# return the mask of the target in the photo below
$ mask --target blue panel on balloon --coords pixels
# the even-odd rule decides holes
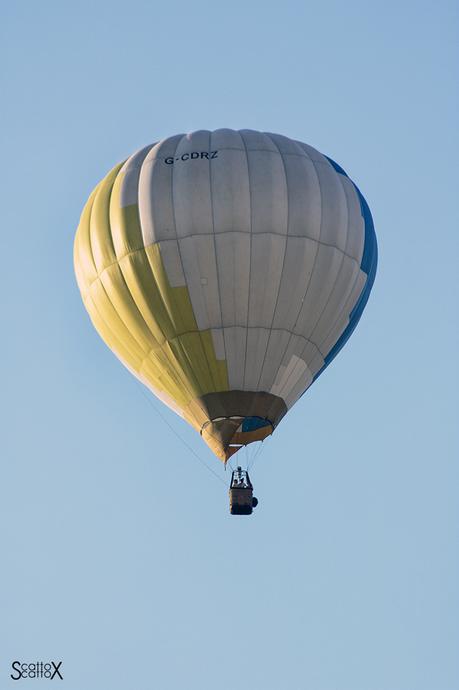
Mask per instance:
[[[251,417],[247,417],[243,420],[242,425],[242,432],[248,432],[253,431],[264,427],[270,424],[267,420],[256,416]]]

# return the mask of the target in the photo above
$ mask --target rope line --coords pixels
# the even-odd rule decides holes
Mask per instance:
[[[265,446],[265,441],[266,441],[271,437],[269,436],[266,438],[259,442],[259,445],[251,459],[250,466],[248,469],[252,469],[254,467],[255,463],[259,456],[261,456],[263,450]]]
[[[226,482],[210,467],[182,437],[172,426],[164,416],[159,410],[153,402],[150,396],[146,392],[143,386],[138,382],[137,382],[142,393],[149,403],[154,410],[171,431],[205,468],[210,472],[222,483],[226,486]]]

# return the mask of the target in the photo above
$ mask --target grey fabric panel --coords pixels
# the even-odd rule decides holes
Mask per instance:
[[[292,156],[284,156],[284,160],[288,186],[288,208],[289,212],[288,225],[288,234],[303,236],[318,240],[320,235],[322,215],[322,200],[318,174],[313,162],[306,157]]]
[[[299,156],[303,158],[309,158],[309,156],[298,142],[289,138],[285,136],[274,133],[268,132],[267,135],[274,143],[277,148],[283,156],[288,155],[292,155]]]
[[[316,169],[319,179],[322,201],[322,213],[321,222],[320,241],[345,251],[347,241],[348,221],[348,212],[347,201],[342,182],[343,176],[338,174],[328,162],[325,164],[316,164]]]
[[[247,129],[243,129],[238,131],[244,142],[247,151],[268,151],[278,154],[278,149],[268,134],[254,130]]]
[[[247,342],[244,381],[243,389],[248,391],[251,390],[257,390],[269,337],[270,331],[266,328],[249,328],[247,332]]]
[[[293,330],[304,300],[305,292],[311,277],[316,255],[319,245],[312,240],[301,237],[288,237],[281,282],[278,293],[277,304],[273,321],[272,328],[285,328],[289,330]]]
[[[354,285],[347,301],[342,311],[347,314],[350,314],[356,305],[365,286],[366,282],[368,278],[367,274],[360,269],[358,274]]]
[[[288,393],[285,397],[285,402],[289,410],[292,407],[298,399],[313,382],[313,375],[308,366],[303,372],[299,373],[298,377],[294,385],[290,389]]]
[[[285,330],[271,330],[269,333],[269,338],[259,381],[257,385],[258,390],[270,390],[273,385],[282,362],[283,355],[291,338],[291,334]]]
[[[303,338],[299,336],[292,335],[289,340],[288,345],[285,351],[274,382],[270,389],[270,392],[283,398],[287,395],[296,382],[295,377],[295,372],[304,371],[307,363],[301,358],[305,347],[305,342]],[[302,364],[296,361],[302,359]]]
[[[139,183],[139,211],[144,245],[147,246],[163,239],[172,239],[176,237],[173,201],[172,176],[173,166],[165,163],[165,159],[174,155],[177,146],[183,135],[176,135],[160,142],[150,150],[141,168]]]
[[[193,310],[199,330],[205,330],[209,328],[221,328],[221,314],[219,300],[219,291],[213,234],[184,237],[178,241],[186,283],[189,292]]]
[[[324,359],[321,355],[317,354],[309,360],[308,363],[309,368],[313,377],[316,376],[323,367],[325,363]]]
[[[229,383],[229,388],[235,390],[243,390],[245,357],[246,353],[246,341],[247,331],[245,327],[231,327],[224,328],[225,346]]]
[[[321,192],[318,174],[315,166],[298,143],[280,135],[270,134],[271,138],[278,147],[282,154],[288,190],[288,234],[305,236],[314,239],[319,239],[321,228],[322,207]]]
[[[261,326],[267,328],[271,328],[276,305],[283,264],[283,260],[286,243],[286,237],[270,234],[257,234],[252,236],[251,247],[250,280],[249,315],[248,326]]]
[[[171,286],[174,287],[185,286],[186,282],[182,267],[182,263],[180,255],[179,246],[177,240],[159,241],[161,256],[167,276]]]
[[[217,234],[231,231],[250,232],[251,222],[251,212],[249,178],[247,158],[243,141],[238,133],[227,130],[221,130],[211,134],[210,150],[217,152],[217,158],[210,160],[211,190],[215,232]]]
[[[286,401],[292,389],[297,386],[299,380],[305,375],[309,380],[313,380],[305,361],[297,356],[293,354],[286,367],[283,368],[282,376],[277,384],[271,389],[278,391],[277,395]]]
[[[348,325],[349,323],[349,316],[346,314],[342,314],[337,322],[334,324],[325,340],[320,344],[321,350],[324,354],[325,358],[327,355],[334,346]]]
[[[248,300],[250,261],[250,235],[246,233],[229,232],[222,234],[216,234],[215,238],[222,313],[222,320],[223,326],[232,326],[237,325],[245,327],[247,323],[248,313]]]
[[[324,363],[324,358],[321,349],[311,342],[307,342],[303,350],[302,357],[307,363],[310,370],[313,375],[314,375],[323,367]]]
[[[359,264],[353,259],[343,255],[340,271],[327,303],[322,313],[311,334],[310,339],[317,343],[321,343],[326,337],[330,330],[330,326],[343,314],[344,307],[360,270]]]
[[[225,360],[226,358],[224,338],[224,334],[223,329],[212,329],[211,331],[214,349],[217,360]]]
[[[206,131],[198,131],[187,135],[181,139],[176,151],[174,164],[168,167],[173,168],[173,196],[177,237],[184,237],[205,233],[213,233],[213,221],[210,182],[210,160],[200,157],[200,151],[209,151],[210,143],[210,133]],[[185,160],[180,160],[184,156],[190,156]],[[198,156],[193,160],[192,155]]]
[[[180,239],[180,251],[188,289],[195,316],[199,329],[218,328],[222,327],[222,317],[220,305],[220,296],[221,292],[216,255],[213,212],[213,199],[211,181],[211,159],[200,154],[211,151],[211,136],[209,131],[196,131],[181,139],[176,151],[174,160],[173,187],[174,209],[177,235]]]
[[[228,128],[221,128],[211,132],[211,139],[212,149],[219,151],[223,149],[238,149],[245,153],[246,148],[239,132]]]
[[[341,266],[343,256],[342,252],[335,248],[323,245],[319,245],[311,279],[306,291],[305,298],[297,321],[296,332],[300,333],[309,339],[312,330],[326,305]]]
[[[340,174],[335,171],[325,156],[312,147],[302,142],[296,142],[302,149],[315,163],[322,164],[332,170],[340,181],[346,195],[350,224],[354,228],[362,226],[362,234],[353,232],[348,234],[348,241],[345,248],[346,253],[355,258],[360,262],[363,250],[364,228],[363,220],[361,217],[360,203],[354,186],[351,180],[345,176]],[[359,215],[361,220],[357,221]],[[318,166],[317,169],[323,169]]]
[[[146,157],[155,144],[145,147],[133,154],[124,164],[120,172],[124,173],[120,193],[120,204],[123,209],[126,206],[138,203],[138,192],[140,172],[140,168]]]
[[[357,263],[360,265],[362,259],[365,236],[365,229],[360,202],[354,184],[347,178],[342,176],[341,180],[346,196],[349,215],[349,224],[347,241],[345,250],[348,255],[356,259]]]
[[[295,141],[303,150],[309,158],[313,161],[320,163],[328,163],[327,158],[317,150],[311,146],[299,141]]]
[[[346,327],[349,321],[349,316],[357,303],[364,288],[367,279],[367,275],[363,271],[359,270],[357,274],[355,282],[340,315],[336,319],[330,326],[329,330],[320,344],[320,348],[325,357],[335,344]]]
[[[251,221],[251,227],[252,233],[267,232],[287,234],[288,222],[288,200],[286,180],[282,157],[274,144],[268,136],[259,134],[241,132],[243,140],[246,145],[250,185]]]

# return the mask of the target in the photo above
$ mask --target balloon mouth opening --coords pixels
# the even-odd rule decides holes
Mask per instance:
[[[274,425],[272,421],[266,418],[255,416],[247,416],[245,417],[236,415],[229,417],[217,417],[204,423],[201,429],[201,436],[208,442],[210,441],[214,451],[225,463],[235,453],[248,444],[258,441],[262,441],[274,432]]]

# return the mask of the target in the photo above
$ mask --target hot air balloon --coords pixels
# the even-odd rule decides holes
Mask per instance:
[[[266,438],[339,352],[355,328],[368,299],[375,276],[377,261],[377,244],[370,210],[361,193],[339,165],[308,145],[280,135],[248,130],[219,129],[172,136],[139,151],[112,169],[93,191],[84,209],[76,235],[74,251],[75,271],[83,302],[98,333],[123,364],[161,400],[191,424],[224,463],[243,446]]]

